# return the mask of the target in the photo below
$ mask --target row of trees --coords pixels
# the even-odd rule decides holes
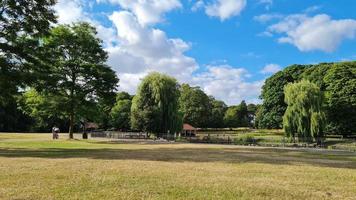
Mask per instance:
[[[207,95],[198,87],[192,87],[187,84],[179,85],[174,78],[158,73],[152,73],[143,79],[134,97],[125,92],[118,93],[117,97],[117,101],[112,109],[110,114],[113,128],[126,130],[131,128],[135,130],[142,130],[159,133],[176,132],[182,128],[182,123],[188,123],[196,127],[207,128],[240,127],[242,126],[247,127],[255,125],[253,121],[257,106],[253,104],[246,105],[245,101],[242,101],[240,105],[232,106],[228,107],[224,102]]]
[[[328,133],[348,135],[356,133],[356,62],[343,62],[339,63],[323,63],[315,65],[294,65],[286,68],[267,79],[263,87],[261,96],[263,103],[257,113],[256,122],[259,128],[283,128],[283,117],[287,110],[287,113],[292,112],[286,109],[290,103],[288,99],[286,99],[286,93],[289,89],[284,90],[284,87],[288,84],[298,82],[302,80],[307,80],[316,85],[316,87],[320,89],[321,94],[324,96],[321,105],[322,108],[325,112],[325,131]],[[296,99],[296,97],[292,97],[289,99]],[[303,109],[299,106],[295,106],[297,108]]]

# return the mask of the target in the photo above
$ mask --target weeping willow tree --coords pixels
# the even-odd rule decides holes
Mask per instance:
[[[182,128],[182,114],[179,113],[178,108],[178,101],[180,93],[179,90],[179,86],[175,78],[155,72],[148,75],[144,78],[139,86],[135,97],[133,98],[131,110],[131,123],[132,129],[140,130],[160,136],[163,134],[170,133],[172,134],[181,130]]]
[[[305,80],[303,80],[297,83],[290,83],[284,87],[285,101],[288,106],[285,113],[283,117],[283,127],[287,137],[291,138],[295,141],[296,137],[299,141],[308,142],[312,142],[313,137],[319,144],[323,136],[323,132],[325,125],[325,115],[323,109],[323,93],[321,92],[319,87],[315,84]]]

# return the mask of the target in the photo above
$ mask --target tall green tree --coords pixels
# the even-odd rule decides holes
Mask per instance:
[[[238,105],[234,106],[230,106],[227,110],[224,117],[225,125],[225,126],[230,127],[248,127],[250,124],[250,122],[248,110],[247,106],[244,100]]]
[[[247,105],[248,118],[249,126],[251,127],[255,127],[255,122],[257,110],[259,106],[260,105],[256,105],[251,103]]]
[[[121,92],[119,93],[118,93],[116,98],[116,102],[110,113],[111,120],[111,124],[114,128],[119,129],[127,130],[130,129],[130,120],[131,110],[132,100],[132,96],[130,95],[126,92]]]
[[[142,81],[132,102],[131,113],[131,125],[133,129],[140,130],[158,135],[170,132],[172,134],[181,130],[182,128],[182,116],[179,112],[179,106],[178,101],[180,94],[179,85],[175,79],[166,75],[155,72],[146,76]]]
[[[293,65],[281,71],[278,72],[266,80],[262,88],[262,92],[260,97],[262,98],[263,102],[262,106],[260,111],[261,113],[259,121],[259,128],[282,128],[282,121],[283,115],[287,107],[286,103],[284,101],[284,94],[283,90],[284,86],[289,83],[297,81],[301,79],[301,74],[303,73],[307,66],[301,65]]]
[[[107,59],[107,54],[103,49],[101,40],[97,38],[95,28],[87,23],[78,23],[71,25],[60,25],[52,29],[49,37],[44,39],[44,47],[47,53],[47,58],[52,63],[48,81],[44,86],[44,91],[60,97],[65,104],[61,109],[69,117],[69,137],[73,139],[73,129],[76,121],[89,115],[90,108],[94,106],[102,98],[108,98],[115,95],[118,79],[115,73],[110,67],[105,64]]]
[[[342,63],[334,64],[325,76],[324,79],[326,91],[327,110],[328,130],[334,133],[337,133],[345,135],[356,134],[356,62],[346,62]]]
[[[31,89],[23,93],[19,99],[19,107],[26,115],[30,116],[33,120],[33,124],[31,124],[30,131],[43,132],[48,132],[54,125],[59,126],[62,128],[65,123],[65,116],[58,110],[62,107],[64,102],[60,101],[57,96],[46,95],[42,95],[35,90],[36,89],[31,88]]]
[[[291,83],[285,86],[284,90],[285,94],[285,101],[288,106],[285,113],[283,117],[283,126],[286,136],[293,138],[297,138],[301,141],[306,141],[311,142],[314,137],[319,143],[322,136],[323,138],[325,123],[325,116],[323,108],[323,93],[321,92],[319,87],[315,84],[305,80],[303,80],[297,83]]]
[[[245,101],[246,100],[243,100],[238,107],[238,114],[239,126],[243,127],[247,127],[250,126],[250,120],[248,111],[248,107]]]
[[[51,23],[56,23],[56,18],[54,14],[53,6],[56,2],[53,0],[33,0],[29,1],[21,0],[1,0],[0,3],[0,131],[10,131],[23,130],[17,128],[24,127],[25,117],[17,108],[16,100],[20,95],[17,89],[25,87],[33,81],[38,79],[35,72],[39,69],[43,69],[41,63],[41,57],[37,53],[40,46],[40,37],[47,34]]]
[[[238,106],[230,106],[226,111],[224,117],[224,121],[225,127],[237,127],[239,126],[238,111]]]
[[[227,109],[227,106],[223,101],[217,100],[213,97],[211,96],[208,98],[210,99],[211,111],[211,115],[209,121],[210,121],[209,126],[209,128],[220,128],[224,127],[224,119],[225,113]]]
[[[209,122],[212,110],[212,106],[208,95],[207,95],[198,87],[192,87],[187,84],[182,84],[181,89],[181,95],[179,100],[180,104],[180,110],[183,114],[183,121],[192,125],[196,127],[206,128],[210,126]]]

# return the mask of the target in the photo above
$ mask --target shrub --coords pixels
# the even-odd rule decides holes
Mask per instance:
[[[256,144],[256,140],[253,136],[249,135],[243,135],[245,136],[235,138],[234,140],[234,144],[239,145],[243,145]]]

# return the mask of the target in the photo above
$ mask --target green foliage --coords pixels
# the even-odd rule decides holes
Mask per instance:
[[[304,141],[311,142],[313,138],[319,139],[319,138],[323,137],[323,133],[325,124],[325,115],[323,109],[323,95],[319,87],[315,84],[305,80],[303,80],[297,83],[291,83],[285,86],[284,90],[285,94],[285,101],[288,106],[285,113],[283,117],[283,127],[285,131],[287,137],[292,138],[297,137],[300,141]]]
[[[53,7],[55,0],[33,0],[29,1],[9,0],[2,0],[0,3],[0,87],[0,131],[4,131],[25,130],[30,120],[17,109],[16,99],[20,95],[18,91],[20,87],[24,88],[34,80],[38,78],[35,73],[38,69],[42,69],[41,60],[37,53],[40,46],[39,38],[47,33],[50,27],[50,23],[56,22]]]
[[[282,71],[278,72],[266,80],[265,84],[262,88],[262,92],[261,97],[263,99],[263,103],[260,111],[259,125],[258,123],[259,128],[282,128],[282,121],[283,115],[287,107],[284,101],[284,94],[283,89],[286,84],[297,81],[301,79],[300,77],[306,68],[306,66],[300,65],[294,65],[289,67],[288,67]]]
[[[192,126],[204,128],[210,126],[210,118],[212,110],[212,106],[209,97],[198,87],[191,87],[187,84],[182,84],[181,89],[181,95],[179,100],[180,108],[180,112],[183,113],[183,119],[184,123],[188,123],[192,125]]]
[[[116,86],[118,82],[115,72],[109,67],[105,65],[107,58],[107,54],[102,47],[102,41],[96,37],[96,32],[95,28],[86,23],[80,23],[71,25],[60,25],[52,29],[50,36],[44,39],[44,47],[46,50],[48,58],[51,62],[49,78],[44,85],[39,86],[39,88],[52,95],[60,96],[65,105],[61,107],[61,112],[69,117],[70,124],[69,129],[71,139],[75,122],[75,119],[87,118],[92,115],[92,110],[87,108],[94,108],[96,102],[103,100],[102,107],[105,113],[109,114],[109,109],[105,108],[105,105],[110,104],[110,99],[114,100]]]
[[[224,117],[224,122],[226,127],[246,127],[250,126],[250,119],[248,111],[248,108],[244,100],[237,106],[230,106],[227,110]]]
[[[181,130],[182,128],[182,117],[178,110],[179,86],[177,82],[174,78],[156,72],[148,75],[143,79],[132,102],[131,113],[131,125],[133,129],[146,131],[158,135],[169,132],[172,134]]]
[[[340,63],[333,65],[331,69],[327,73],[324,78],[324,80],[327,105],[327,110],[328,128],[330,132],[337,133],[341,133],[344,135],[348,135],[356,132],[356,62],[346,62],[344,63]]]
[[[117,94],[116,98],[116,102],[110,113],[110,118],[111,124],[114,128],[119,129],[126,130],[130,129],[130,116],[131,114],[132,96],[125,92],[121,92]]]
[[[250,104],[249,103],[247,107],[248,114],[248,118],[249,126],[251,127],[255,127],[253,128],[257,127],[256,123],[257,113],[260,106],[261,105]]]
[[[287,107],[283,100],[284,96],[282,88],[288,83],[304,79],[308,80],[316,84],[325,94],[326,108],[325,106],[326,118],[326,130],[328,133],[348,135],[356,133],[356,115],[355,96],[353,91],[355,91],[355,62],[330,63],[322,63],[315,65],[297,65],[289,67],[267,79],[263,88],[261,97],[263,100],[263,106],[257,111],[256,122],[259,128],[280,128],[281,117]]]
[[[64,124],[63,119],[66,117],[57,109],[62,108],[63,104],[59,96],[52,96],[48,95],[46,96],[39,94],[35,89],[30,89],[22,95],[19,99],[19,106],[22,111],[29,116],[34,120],[34,124],[31,128],[30,131],[46,131],[46,132],[50,131],[53,125],[59,126]]]
[[[210,121],[209,126],[211,128],[223,128],[224,126],[224,116],[227,109],[227,105],[222,101],[220,101],[213,98],[215,97],[209,97],[211,106],[212,107],[211,114],[209,121]]]
[[[244,136],[234,138],[234,144],[239,145],[245,145],[256,144],[257,142],[257,141],[253,136],[249,135],[242,135]]]
[[[236,106],[230,106],[226,111],[224,117],[224,121],[225,127],[237,127],[239,126],[239,122],[237,117],[238,115],[238,107]]]

